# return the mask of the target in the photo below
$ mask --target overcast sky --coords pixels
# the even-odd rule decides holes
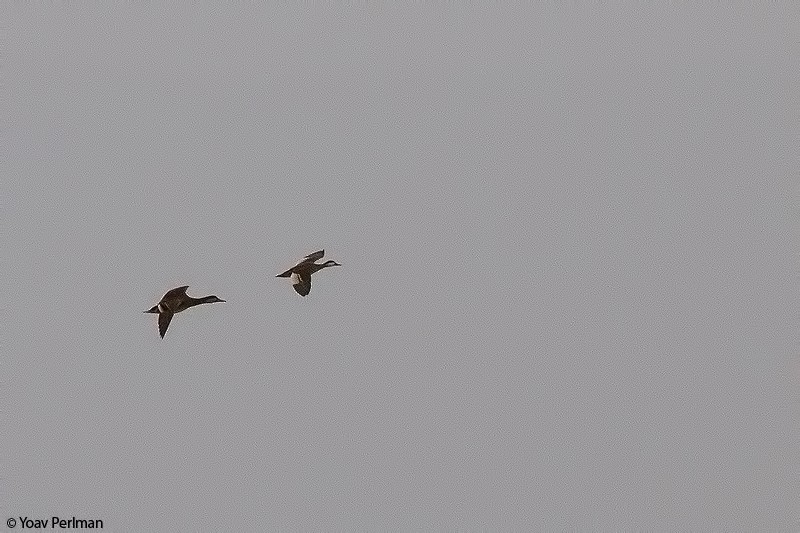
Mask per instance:
[[[101,518],[109,531],[270,530],[800,530],[800,363],[797,344],[799,11],[795,2],[715,3],[709,7],[641,3],[531,7],[525,3],[414,3],[410,6],[356,3],[48,4],[6,3],[2,81],[4,293],[0,510],[7,516]],[[176,314],[163,341],[154,315],[144,314],[168,290],[183,284],[191,296],[217,295],[226,301]],[[302,299],[279,274],[308,253],[319,249],[344,266],[315,274],[311,294]]]

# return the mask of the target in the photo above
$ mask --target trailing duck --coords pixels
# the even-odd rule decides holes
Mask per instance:
[[[167,329],[174,314],[185,310],[191,307],[201,304],[221,302],[226,302],[214,295],[198,298],[189,297],[186,293],[188,286],[183,286],[171,290],[166,293],[158,304],[144,313],[154,313],[159,315],[158,322],[160,337],[164,338]]]

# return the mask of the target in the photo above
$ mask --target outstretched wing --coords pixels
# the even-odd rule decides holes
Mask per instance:
[[[172,312],[167,311],[159,313],[159,317],[158,322],[160,335],[163,340],[164,337],[171,320],[173,316]]]
[[[304,257],[302,261],[300,263],[308,262],[312,262],[316,261],[324,256],[324,249],[312,253]]]
[[[294,273],[292,276],[292,281],[293,287],[296,291],[296,292],[302,296],[308,295],[311,289],[311,274],[300,274]]]
[[[180,297],[186,295],[186,291],[189,286],[183,286],[171,290],[166,293],[162,299],[162,300],[174,297]]]

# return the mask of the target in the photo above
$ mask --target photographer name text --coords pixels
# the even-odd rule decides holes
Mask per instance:
[[[49,518],[31,518],[27,517],[18,517],[18,523],[21,529],[103,529],[103,520],[97,519],[82,519],[74,517],[70,518],[63,518],[56,516]],[[13,522],[14,518],[9,518],[7,525],[12,528],[16,526]]]

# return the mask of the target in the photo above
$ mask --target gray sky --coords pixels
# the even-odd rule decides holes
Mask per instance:
[[[634,530],[799,530],[800,517],[800,362],[797,357],[798,131],[798,7],[792,2],[749,2],[708,7],[625,5],[419,4],[405,7],[357,4],[51,5],[5,4],[3,83],[5,321],[2,369],[2,516],[100,518],[109,530]],[[190,296],[214,294],[228,301],[179,313],[161,341],[154,316],[142,314],[172,288],[188,283]],[[301,299],[277,274],[320,247],[344,266],[318,273],[310,296]]]

